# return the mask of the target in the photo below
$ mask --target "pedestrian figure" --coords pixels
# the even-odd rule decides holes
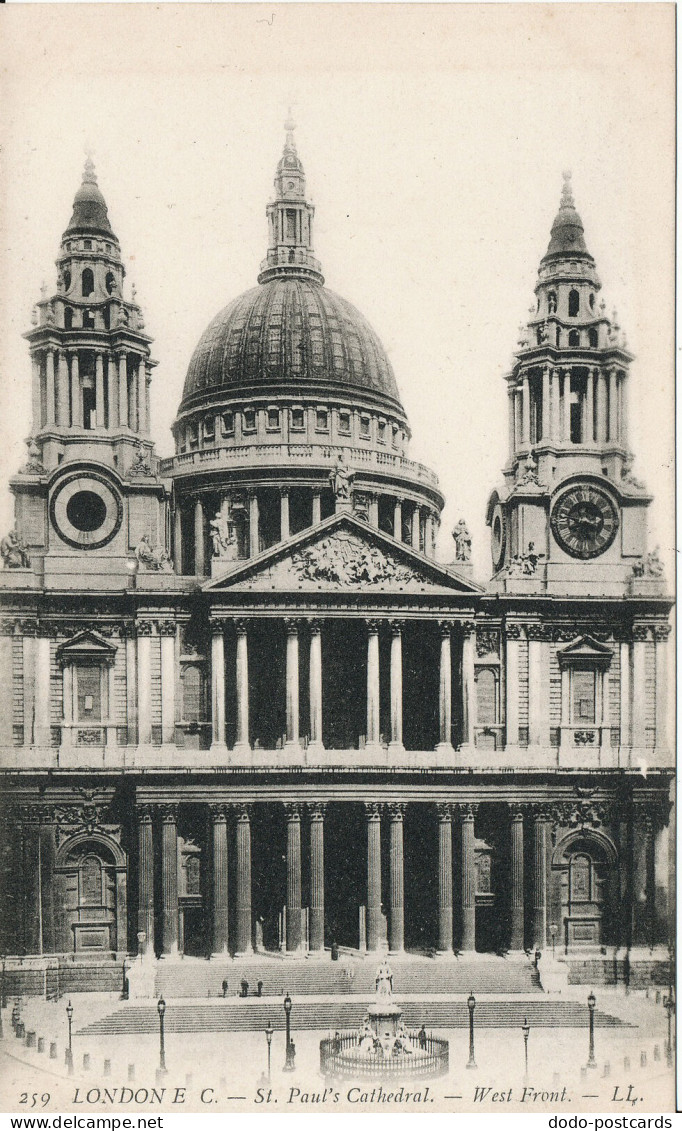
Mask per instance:
[[[223,998],[227,997],[228,991],[228,980],[224,979],[222,982],[222,994]]]
[[[257,995],[255,996],[262,997],[263,983],[261,979],[257,983]]]
[[[247,980],[244,977],[241,981],[241,996],[245,998],[248,996],[248,992],[249,984]]]
[[[418,1034],[418,1037],[420,1048],[424,1050],[427,1048],[427,1037],[424,1025],[422,1024]]]

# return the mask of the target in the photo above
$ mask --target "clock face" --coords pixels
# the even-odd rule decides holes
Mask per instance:
[[[506,536],[506,521],[504,512],[501,506],[497,504],[494,509],[491,527],[491,546],[493,565],[494,569],[498,570],[501,566],[504,559]]]
[[[571,556],[586,559],[594,558],[604,552],[613,542],[619,526],[619,516],[615,505],[607,493],[591,485],[577,485],[570,488],[559,497],[553,508],[550,521],[553,534],[558,544]]]
[[[99,548],[111,541],[121,526],[123,511],[121,499],[106,479],[93,473],[87,472],[67,477],[56,488],[50,502],[50,515],[53,526],[62,540],[73,548],[85,550]]]

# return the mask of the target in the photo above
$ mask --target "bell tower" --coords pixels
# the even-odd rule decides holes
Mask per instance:
[[[615,312],[608,317],[594,260],[587,247],[582,221],[574,205],[570,173],[564,173],[563,191],[546,253],[541,260],[535,290],[536,301],[526,324],[520,327],[518,345],[508,374],[509,458],[503,472],[505,483],[489,500],[487,519],[492,534],[493,588],[504,591],[618,596],[636,591],[659,592],[663,584],[657,552],[647,554],[646,510],[652,498],[631,472],[633,457],[628,446],[628,391],[632,358]]]
[[[274,278],[294,275],[324,284],[320,262],[313,255],[313,230],[314,206],[306,199],[306,183],[304,169],[296,148],[294,137],[295,124],[290,115],[285,124],[286,138],[283,153],[278,163],[274,182],[275,198],[267,207],[267,214],[269,230],[269,244],[266,258],[261,264],[258,282],[263,284]]]
[[[27,332],[32,366],[32,422],[28,461],[12,482],[16,515],[16,531],[33,569],[44,574],[45,583],[75,584],[80,574],[86,586],[91,575],[98,583],[126,571],[127,558],[144,535],[154,544],[165,546],[166,489],[157,475],[157,461],[149,434],[149,390],[153,361],[143,315],[133,290],[130,300],[124,297],[125,272],[119,242],[110,223],[106,202],[98,185],[92,160],[88,158],[56,262],[56,289],[50,297],[45,286],[32,314],[32,328]]]

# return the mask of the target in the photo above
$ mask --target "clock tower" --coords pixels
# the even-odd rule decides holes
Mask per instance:
[[[647,553],[646,510],[652,499],[643,484],[631,473],[633,458],[628,446],[628,388],[632,358],[615,312],[608,317],[595,264],[585,242],[583,225],[573,200],[570,173],[564,173],[563,193],[547,250],[541,261],[529,320],[521,329],[511,371],[507,375],[509,417],[509,459],[503,472],[505,485],[492,493],[488,506],[494,575],[491,587],[502,592],[531,592],[576,596],[622,596],[639,593],[653,595],[662,591],[662,572],[657,552]]]

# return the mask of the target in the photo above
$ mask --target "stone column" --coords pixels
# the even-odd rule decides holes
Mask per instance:
[[[54,350],[50,348],[46,352],[46,424],[50,426],[54,425],[56,421],[55,404],[55,368],[54,359],[55,355]]]
[[[83,428],[82,400],[79,373],[79,357],[76,351],[71,356],[71,427]]]
[[[549,366],[544,366],[542,373],[542,439],[545,444],[548,440],[550,435],[550,371]]]
[[[250,750],[249,719],[248,647],[247,621],[239,619],[234,622],[237,634],[236,657],[236,733],[235,750],[244,751]]]
[[[619,646],[620,650],[620,747],[627,748],[631,746],[631,695],[630,686],[631,664],[631,644],[627,642],[621,642]]]
[[[289,499],[289,487],[282,487],[280,490],[280,541],[287,540],[290,536],[290,522]]]
[[[35,642],[35,685],[36,691],[34,709],[35,718],[34,725],[34,742],[37,747],[49,747],[51,742],[51,721],[50,717],[51,697],[50,666],[50,639],[46,636],[38,636]]]
[[[380,686],[379,655],[379,622],[375,620],[366,621],[367,629],[367,688],[366,709],[367,713],[366,736],[366,744],[369,748],[378,746],[380,734]]]
[[[309,805],[310,829],[310,952],[324,952],[324,821],[325,807],[323,803],[316,802]]]
[[[138,363],[137,372],[137,420],[138,430],[141,435],[148,431],[148,426],[146,418],[146,390],[147,378],[145,358],[140,356]]]
[[[511,926],[510,947],[512,951],[524,951],[525,932],[524,927],[524,842],[523,811],[520,806],[510,805],[510,820],[511,896]]]
[[[57,398],[57,424],[63,427],[68,427],[70,422],[69,407],[69,373],[67,356],[65,350],[58,350]]]
[[[152,806],[140,803],[137,807],[138,837],[138,933],[144,936],[139,942],[139,950],[142,955],[154,955],[154,858],[153,835],[153,811]]]
[[[223,803],[209,804],[212,839],[212,952],[214,956],[227,956],[229,947],[228,930],[228,831],[227,808]]]
[[[175,740],[175,697],[176,675],[175,645],[176,627],[174,621],[164,621],[159,625],[160,641],[161,693],[161,741],[165,744],[173,744]]]
[[[321,623],[318,619],[309,621],[310,629],[309,686],[310,722],[309,750],[319,750],[323,748],[322,725],[322,660],[321,637]]]
[[[302,939],[301,920],[301,806],[297,803],[285,803],[285,809],[287,820],[287,860],[286,915],[286,953],[300,953]]]
[[[671,630],[669,624],[659,624],[654,627],[656,676],[655,689],[656,698],[655,731],[655,741],[657,750],[666,750],[668,746],[668,714],[669,710],[668,693],[668,639]]]
[[[319,490],[313,490],[312,495],[312,526],[317,525],[321,520],[321,495]]]
[[[462,682],[464,729],[464,743],[473,749],[475,743],[476,699],[475,670],[475,628],[472,622],[464,622],[461,627],[463,632],[462,641]]]
[[[530,446],[530,388],[528,375],[524,374],[522,381],[522,447],[526,448]]]
[[[610,443],[615,443],[619,441],[618,414],[618,400],[617,371],[613,368],[608,371],[608,438]]]
[[[509,457],[510,461],[513,459],[516,448],[516,422],[515,399],[515,388],[510,384],[507,389],[508,395],[508,437]]]
[[[599,369],[595,369],[594,376],[596,388],[597,442],[601,445],[605,443],[607,438],[607,403],[606,374]]]
[[[402,953],[404,949],[404,859],[403,826],[405,804],[392,803],[388,805],[389,822],[389,949],[391,953]]]
[[[104,397],[104,361],[103,354],[98,351],[95,356],[95,387],[96,409],[96,424],[98,428],[104,428],[105,424]]]
[[[452,749],[452,690],[451,649],[451,623],[442,620],[439,624],[440,638],[440,671],[439,694],[439,741],[437,749],[448,752]]]
[[[523,441],[522,430],[523,426],[522,389],[520,385],[516,385],[514,389],[515,434],[516,444],[516,451],[522,448]]]
[[[402,498],[396,497],[394,501],[393,538],[398,541],[402,541]]]
[[[252,941],[251,898],[251,841],[250,806],[241,804],[236,807],[237,811],[236,830],[236,900],[237,920],[235,957],[251,954],[253,950]]]
[[[569,370],[562,370],[562,389],[563,411],[563,439],[566,443],[570,442],[571,430],[570,420],[571,390],[571,378]]]
[[[370,493],[368,497],[369,501],[368,514],[369,522],[373,527],[378,528],[379,524],[378,495],[374,493]]]
[[[118,377],[119,411],[119,425],[127,428],[129,423],[128,410],[127,365],[127,356],[124,350],[118,353],[118,368],[119,372]]]
[[[559,378],[558,370],[552,368],[550,371],[550,400],[551,404],[550,413],[550,437],[553,443],[557,444],[560,439],[560,401]]]
[[[517,625],[507,624],[505,632],[506,665],[505,669],[506,691],[506,715],[505,726],[507,746],[518,746],[519,740],[519,644],[520,630]]]
[[[453,946],[453,885],[452,834],[452,805],[445,803],[437,803],[438,826],[439,868],[438,874],[439,952],[445,954],[452,954]]]
[[[34,431],[39,431],[42,426],[42,404],[41,387],[42,381],[41,368],[41,359],[38,353],[31,354],[32,371],[31,402],[32,426]]]
[[[223,625],[215,621],[212,625],[211,650],[211,706],[212,728],[212,746],[218,754],[226,747],[225,719],[225,661]]]
[[[546,944],[547,924],[547,832],[548,813],[540,806],[536,806],[533,813],[534,826],[533,831],[533,948],[544,950]]]
[[[391,727],[389,749],[398,753],[404,750],[403,741],[403,704],[402,681],[402,632],[403,622],[395,619],[391,624],[390,679],[390,721]]]
[[[117,428],[119,423],[119,402],[117,386],[117,377],[115,356],[109,355],[107,359],[107,379],[108,401],[108,425],[109,429]]]
[[[365,809],[367,825],[367,951],[378,951],[381,939],[381,806],[376,803],[365,803]]]
[[[150,622],[140,622],[137,626],[137,669],[138,711],[138,745],[150,745],[152,738],[151,670],[151,636],[152,626]]]
[[[549,739],[548,717],[549,701],[549,667],[548,644],[543,638],[543,627],[530,625],[528,629],[528,683],[529,701],[528,705],[529,739],[530,746],[547,746]]]
[[[203,576],[205,573],[205,554],[204,531],[204,511],[202,499],[197,497],[194,508],[194,533],[195,565],[194,573],[198,576]]]
[[[465,953],[476,951],[476,883],[475,860],[475,831],[474,826],[477,804],[465,804],[459,806],[461,837],[461,939],[460,950]]]
[[[39,815],[34,807],[28,807],[27,815],[23,818],[20,831],[22,847],[23,910],[24,914],[23,929],[24,952],[35,955],[42,954],[42,924],[40,852]]]
[[[583,442],[591,445],[594,441],[594,387],[593,374],[592,370],[588,370],[586,378],[586,389],[584,407],[584,433]]]
[[[178,952],[178,863],[177,822],[178,804],[168,803],[161,806],[162,838],[161,882],[162,894],[162,952],[164,956],[175,956]]]
[[[249,557],[256,557],[260,551],[259,526],[259,509],[258,496],[256,491],[250,491],[248,495],[249,505]]]
[[[420,509],[416,504],[413,508],[411,520],[411,544],[413,549],[419,551],[420,545]]]
[[[622,372],[619,378],[620,400],[619,425],[620,425],[620,442],[623,447],[627,447],[628,441],[628,419],[629,415],[628,408],[628,377],[626,372]]]
[[[41,953],[53,953],[61,948],[55,945],[55,897],[54,886],[55,880],[56,828],[53,822],[53,814],[48,807],[40,811],[39,822],[40,869],[41,927]]]
[[[183,571],[182,519],[182,513],[179,499],[176,496],[173,523],[173,561],[176,574],[181,575]]]
[[[646,676],[646,653],[648,646],[648,628],[644,625],[635,625],[633,629],[631,694],[632,712],[631,718],[632,738],[632,747],[643,751],[646,747],[646,695],[647,691]]]
[[[286,638],[286,746],[298,749],[300,740],[299,729],[299,622],[293,618],[285,618]]]

